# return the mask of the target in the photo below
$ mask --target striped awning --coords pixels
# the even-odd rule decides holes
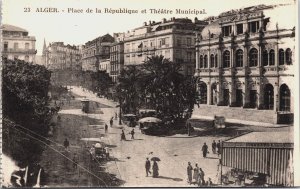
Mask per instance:
[[[291,178],[290,176],[293,172],[293,167],[291,164],[293,156],[293,143],[262,143],[266,141],[252,142],[248,141],[242,142],[242,140],[235,139],[223,142],[222,155],[222,165],[238,169],[243,171],[266,174],[267,176],[267,183],[273,185],[279,186],[280,185],[287,186],[291,186]],[[250,136],[253,136],[252,132]],[[246,136],[242,136],[245,138]]]

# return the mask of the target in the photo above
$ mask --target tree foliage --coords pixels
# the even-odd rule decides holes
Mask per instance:
[[[144,107],[150,109],[154,109],[158,112],[158,117],[166,121],[170,121],[174,123],[188,118],[191,114],[195,100],[196,89],[194,79],[190,76],[185,76],[179,73],[180,68],[180,64],[172,62],[168,59],[166,59],[162,56],[154,56],[148,58],[148,60],[140,66],[130,66],[124,69],[121,73],[120,82],[118,86],[118,93],[121,100],[123,102],[122,109],[124,113],[136,113],[137,109]]]
[[[26,150],[26,147],[31,146],[36,149],[40,149],[40,146],[34,146],[35,142],[23,135],[26,140],[20,140],[19,134],[16,134],[12,125],[19,125],[40,135],[46,135],[48,131],[48,125],[53,113],[48,105],[48,89],[50,82],[51,73],[43,66],[28,63],[18,60],[13,61],[11,60],[3,59],[3,83],[2,87],[3,107],[3,115],[6,120],[3,125],[3,134],[4,139],[16,140],[12,143],[16,146],[10,146],[12,145],[11,141],[3,141],[3,150],[9,154],[12,154],[14,159],[21,161],[21,157],[23,158],[33,154],[29,153],[24,156],[17,153]],[[6,136],[9,132],[10,136]]]

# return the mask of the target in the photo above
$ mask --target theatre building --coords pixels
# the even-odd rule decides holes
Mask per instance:
[[[197,78],[198,100],[200,108],[195,112],[211,114],[222,114],[228,118],[262,122],[277,123],[285,123],[293,121],[293,99],[294,87],[296,83],[294,76],[295,68],[295,18],[292,13],[289,21],[279,18],[278,14],[290,12],[295,12],[294,5],[270,6],[260,5],[242,9],[225,12],[216,17],[211,17],[208,24],[202,31],[197,34],[196,51],[196,70],[195,77]]]

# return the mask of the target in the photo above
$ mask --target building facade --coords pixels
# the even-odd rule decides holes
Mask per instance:
[[[51,70],[80,70],[81,68],[81,48],[78,46],[72,46],[68,44],[66,45],[62,42],[52,42],[54,43],[50,43],[48,47],[44,48],[43,52],[43,56],[45,60],[45,67]],[[46,46],[45,44],[44,47]]]
[[[82,69],[85,70],[97,71],[99,69],[99,65],[102,60],[105,60],[110,58],[110,45],[114,42],[114,38],[110,35],[106,34],[86,43],[85,43],[84,47],[82,51]]]
[[[124,33],[114,33],[115,42],[111,45],[110,50],[110,64],[111,66],[110,75],[112,78],[112,82],[115,83],[118,81],[118,76],[119,76],[124,65]]]
[[[199,96],[199,103],[214,106],[223,106],[249,108],[261,110],[270,110],[270,114],[275,110],[274,118],[274,122],[277,123],[288,121],[293,113],[293,94],[295,63],[295,31],[294,22],[288,27],[286,23],[278,22],[274,13],[279,8],[289,8],[287,7],[276,7],[260,5],[260,6],[251,7],[240,10],[225,12],[214,18],[210,22],[202,31],[197,34],[196,53],[196,73]]]
[[[184,18],[172,18],[169,20],[164,19],[160,22],[149,21],[149,23],[145,22],[143,26],[135,29],[125,34],[124,43],[124,65],[130,65],[141,64],[146,61],[148,57],[156,55],[162,55],[166,58],[174,62],[177,62],[181,64],[181,68],[180,72],[186,75],[193,75],[194,71],[195,63],[195,31],[201,30],[208,23],[201,21],[199,21],[196,17],[194,23],[190,19]]]
[[[19,27],[14,26],[5,24],[3,24],[1,28],[2,30],[3,43],[2,56],[12,60],[17,59],[23,60],[27,62],[30,62],[35,63],[35,58],[37,51],[35,46],[36,40],[37,39],[33,36],[28,36],[28,31]]]

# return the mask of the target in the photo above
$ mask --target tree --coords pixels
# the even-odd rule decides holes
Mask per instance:
[[[138,108],[146,107],[156,110],[158,117],[166,122],[176,123],[173,125],[178,125],[177,123],[189,118],[192,112],[195,103],[196,87],[194,79],[190,76],[185,76],[179,73],[180,68],[180,64],[172,62],[168,59],[166,59],[162,56],[152,56],[154,57],[149,57],[145,63],[140,66],[131,66],[127,67],[121,72],[121,76],[119,80],[118,92],[122,102],[122,109],[124,113],[136,113]]]
[[[3,115],[4,119],[3,126],[3,150],[6,154],[10,155],[19,162],[22,161],[28,161],[36,156],[38,156],[42,149],[41,145],[36,143],[36,141],[25,136],[16,130],[17,129],[24,128],[23,132],[27,133],[30,130],[39,135],[46,136],[49,128],[49,123],[53,113],[48,105],[48,91],[51,73],[44,66],[26,63],[26,62],[18,60],[13,61],[11,60],[3,59],[3,86],[2,90],[3,108]]]

